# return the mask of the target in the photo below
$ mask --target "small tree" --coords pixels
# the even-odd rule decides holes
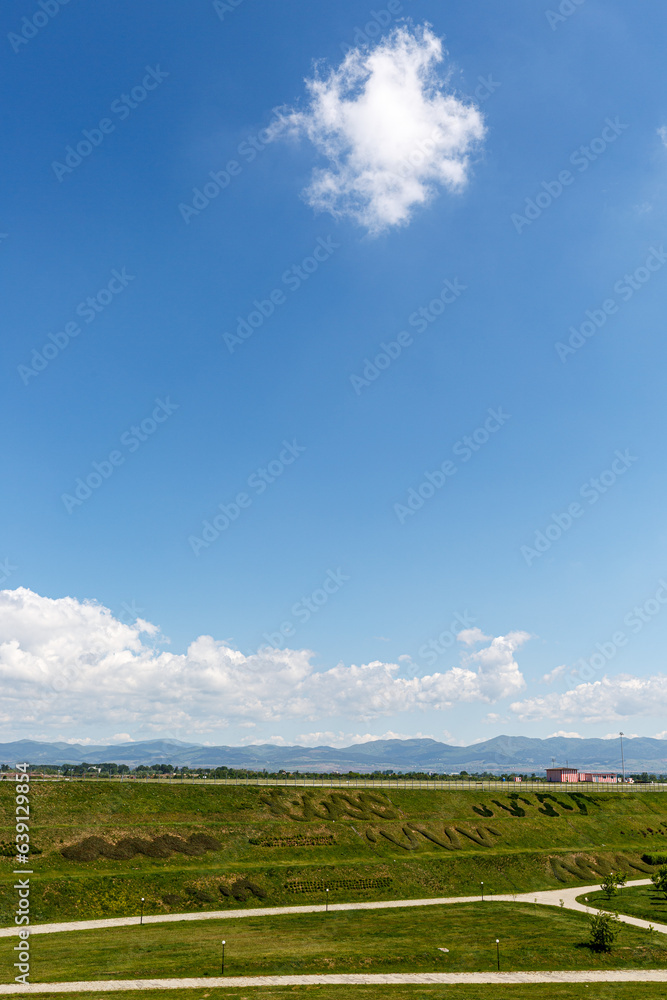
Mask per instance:
[[[609,901],[627,881],[627,874],[620,872],[616,873],[610,872],[601,883],[601,888],[607,900]]]
[[[667,865],[662,865],[651,877],[652,882],[658,891],[662,892],[667,899]]]
[[[615,941],[621,929],[621,922],[616,915],[601,910],[590,918],[590,946],[593,951],[600,952],[610,952]]]

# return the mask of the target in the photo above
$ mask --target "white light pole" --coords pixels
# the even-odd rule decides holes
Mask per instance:
[[[329,898],[328,893],[329,895],[329,890],[330,889],[326,888],[326,907],[325,912],[328,912],[328,902]]]
[[[483,880],[481,883],[480,881],[481,889],[481,895],[482,903],[484,900],[484,885]]]
[[[499,947],[499,939],[496,939],[497,953],[497,968],[499,972],[500,970]]]
[[[143,914],[144,904],[145,900],[144,897],[141,897],[141,910],[140,925],[144,924],[143,923]]]
[[[221,974],[224,975],[225,950],[225,940],[222,940],[222,955]]]
[[[624,733],[620,732],[621,755],[622,759],[622,773],[623,783],[625,783],[624,755],[623,750],[623,737]]]

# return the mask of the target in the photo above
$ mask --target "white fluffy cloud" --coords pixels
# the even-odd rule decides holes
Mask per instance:
[[[567,673],[570,668],[566,665],[559,665],[551,671],[543,675],[542,682],[547,684],[551,684]]]
[[[547,736],[546,739],[555,738],[576,738],[580,739],[583,738],[579,732],[573,731],[569,731],[559,730],[552,733]]]
[[[438,71],[444,59],[442,41],[426,26],[412,30],[401,26],[372,48],[360,47],[351,50],[337,68],[306,81],[310,99],[306,110],[283,109],[282,116],[270,130],[274,138],[283,133],[307,136],[318,152],[328,158],[329,166],[316,169],[304,195],[310,206],[337,216],[351,216],[375,235],[391,226],[407,224],[415,206],[427,203],[441,186],[451,191],[461,190],[468,181],[470,153],[480,144],[485,132],[482,115],[474,104],[445,91],[445,84]]]
[[[661,674],[645,677],[623,674],[612,677],[604,677],[599,681],[583,683],[564,693],[531,698],[511,704],[510,709],[523,721],[537,721],[543,719],[552,719],[560,721],[581,721],[587,723],[595,723],[618,720],[633,716],[664,716],[667,712],[667,675]]]
[[[661,126],[657,131],[664,145],[667,147],[667,126]]]
[[[3,702],[0,723],[33,731],[59,733],[81,729],[85,722],[88,732],[161,733],[178,731],[192,735],[223,730],[231,720],[236,724],[297,719],[344,718],[366,720],[408,711],[447,708],[458,702],[493,702],[519,692],[525,682],[513,655],[529,634],[516,631],[493,639],[487,647],[462,656],[462,666],[423,677],[401,678],[399,665],[377,661],[357,666],[339,664],[323,672],[313,668],[311,651],[264,648],[248,656],[207,635],[195,639],[183,655],[157,649],[158,628],[143,621],[123,625],[104,606],[71,598],[47,599],[25,588],[0,591],[0,694]]]

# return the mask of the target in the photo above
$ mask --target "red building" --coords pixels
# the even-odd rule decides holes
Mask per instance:
[[[555,768],[546,768],[547,781],[562,783],[579,782],[579,774],[578,769],[566,767],[559,767]]]
[[[583,772],[579,774],[579,781],[589,782],[612,783],[617,783],[618,779],[616,773],[608,772]]]

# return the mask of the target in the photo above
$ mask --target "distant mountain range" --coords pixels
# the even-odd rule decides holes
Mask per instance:
[[[452,746],[429,739],[377,740],[338,749],[327,746],[313,747],[263,745],[242,747],[220,746],[210,747],[170,739],[143,741],[106,746],[48,743],[25,740],[0,745],[0,763],[12,764],[25,761],[34,764],[125,763],[131,767],[164,763],[176,766],[226,766],[232,768],[322,772],[335,771],[371,772],[376,770],[454,772],[462,770],[498,773],[516,771],[541,773],[555,759],[556,764],[586,769],[621,770],[620,741],[555,737],[547,739],[500,736],[466,747]],[[667,740],[636,738],[623,741],[626,772],[667,773]]]

